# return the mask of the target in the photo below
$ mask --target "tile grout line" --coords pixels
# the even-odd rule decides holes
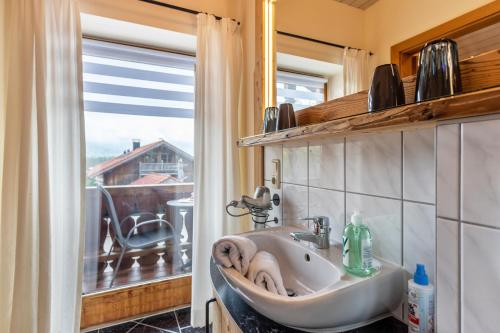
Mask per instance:
[[[500,227],[483,224],[478,222],[474,222],[470,221],[462,220],[457,219],[444,216],[437,215],[436,218],[452,222],[455,222],[459,224],[464,224],[473,226],[480,227],[493,230],[500,230]]]
[[[128,332],[125,333],[128,333],[132,331],[134,329],[139,325],[139,323],[135,321],[133,321],[135,324],[133,327],[126,331]]]
[[[346,193],[359,195],[371,197],[385,199],[393,200],[398,201],[402,201],[401,198],[390,197],[388,196],[375,195],[366,193],[351,191],[345,191]]]
[[[436,203],[432,203],[428,202],[414,200],[408,199],[404,199],[386,196],[376,195],[367,193],[351,191],[342,190],[327,188],[316,186],[308,186],[309,188],[322,190],[342,193],[353,194],[371,197],[383,199],[394,200],[417,204],[429,206],[436,206]],[[290,183],[284,183],[286,184],[305,187],[305,185],[294,184]]]
[[[463,234],[462,225],[461,221],[458,226],[459,229],[458,244],[459,249],[458,250],[459,255],[458,266],[458,273],[459,307],[458,315],[459,319],[459,333],[463,332],[463,305],[462,307],[463,299],[463,289],[462,282],[463,284],[462,273],[462,259],[463,261],[462,249],[463,239],[462,241]],[[459,133],[458,137],[459,143],[459,155],[458,166],[459,170],[458,189],[458,216],[460,220],[463,218],[462,213],[462,180],[463,176],[462,174],[463,170],[462,163],[463,158],[462,154],[463,124],[459,123]]]
[[[309,150],[310,144],[309,146],[309,141],[307,141],[306,148],[306,152],[307,152],[306,156],[307,178],[306,176],[307,188],[307,217],[310,217],[310,193],[309,184],[310,186],[309,177],[309,172],[310,174],[309,165]],[[310,229],[310,225],[309,220],[307,224],[308,228],[309,229]]]
[[[343,150],[343,166],[344,166],[343,170],[344,188],[343,192],[344,194],[344,228],[347,224],[347,174],[347,137],[344,137],[343,140],[344,145]]]
[[[404,195],[404,168],[405,170],[404,163],[404,133],[405,132],[401,131],[400,141],[401,157],[401,164],[400,168],[401,172],[400,185],[400,193],[401,201],[400,205],[401,209],[401,264],[404,270],[405,263],[404,256],[405,253],[404,248],[404,203],[403,199]],[[401,312],[401,317],[404,323],[405,320],[404,315],[405,311],[404,308],[407,301],[407,295],[404,296]]]
[[[438,158],[437,154],[438,148],[438,126],[436,126],[434,130],[434,181],[435,179],[434,188],[435,205],[434,214],[434,226],[435,230],[434,239],[434,260],[435,258],[434,267],[434,271],[435,279],[434,283],[435,291],[434,296],[435,312],[435,316],[434,321],[435,325],[434,329],[437,333],[438,321],[438,305],[437,301],[438,279],[438,219],[437,200],[438,196],[437,183]]]
[[[182,331],[179,323],[177,312],[174,310],[173,313],[174,311],[174,316],[176,320],[177,326],[179,330],[180,333]]]
[[[137,325],[133,327],[135,328],[138,324],[139,325],[147,327],[154,328],[159,330],[163,333],[163,332],[174,333],[175,333],[175,332],[168,329],[162,328],[147,324],[143,323],[137,323]],[[129,330],[128,332],[130,332]]]

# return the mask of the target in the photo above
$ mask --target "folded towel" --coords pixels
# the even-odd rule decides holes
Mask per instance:
[[[258,286],[270,292],[284,296],[287,296],[277,259],[270,253],[263,251],[259,251],[252,260],[249,268],[247,278]]]
[[[213,244],[212,251],[212,255],[216,263],[227,268],[233,267],[243,275],[246,275],[249,267],[250,262],[257,252],[257,246],[253,241],[245,237],[239,236],[226,236],[221,238]]]

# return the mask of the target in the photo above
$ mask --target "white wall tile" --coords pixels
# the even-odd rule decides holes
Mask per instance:
[[[328,139],[309,142],[309,186],[313,186],[322,188],[340,190],[344,190],[344,138],[336,139]]]
[[[283,164],[282,168],[283,172],[283,182],[301,185],[308,185],[308,144],[300,143],[302,144],[288,144],[283,146]]]
[[[407,131],[403,133],[403,162],[404,168],[403,175],[403,199],[435,204],[435,128],[429,128],[427,129],[422,129]]]
[[[346,201],[347,207],[346,214],[348,218],[347,222],[350,223],[350,217],[355,210],[360,211],[364,218],[364,222],[370,229],[373,240],[373,247],[374,255],[379,256],[399,265],[402,265],[402,231],[401,200],[390,199],[347,193]]]
[[[498,316],[500,313],[500,294],[499,290],[500,282],[500,262],[499,258],[500,250],[500,230],[465,224],[462,223],[462,278],[462,333],[495,333],[499,332]]]
[[[274,171],[274,165],[272,162],[273,159],[279,159],[280,161],[280,168],[283,168],[281,167],[282,161],[282,145],[270,145],[264,147],[264,179],[268,181],[270,181]],[[280,170],[280,173],[282,173],[282,170]]]
[[[332,242],[341,243],[343,232],[345,224],[344,201],[345,192],[343,192],[314,188],[309,188],[309,216],[312,217],[321,215],[326,216],[330,219],[330,228],[331,226],[330,241]]]
[[[278,194],[280,198],[280,204],[276,207],[273,203],[273,209],[269,211],[269,220],[273,219],[275,217],[279,218],[278,219],[278,223],[273,222],[269,222],[265,225],[268,227],[272,227],[281,226],[282,224],[283,213],[282,215],[283,207],[283,201],[282,188],[278,189],[273,188],[271,182],[269,181],[265,181],[265,186],[269,188],[271,193],[271,198],[272,198],[274,194]]]
[[[459,333],[460,292],[459,279],[460,274],[459,261],[459,223],[451,220],[437,219],[437,244],[436,257],[437,263],[436,286],[436,332],[443,333]]]
[[[435,205],[420,204],[408,202],[404,202],[403,207],[403,252],[404,266],[410,277],[415,271],[417,263],[425,264],[427,273],[429,277],[430,282],[434,284],[435,270]]]
[[[307,217],[308,217],[308,187],[304,186],[290,184],[282,184],[283,198],[283,225],[303,225],[307,227],[308,223],[300,220]]]
[[[401,132],[385,133],[369,135],[364,135],[359,137],[347,138],[346,145],[346,187],[347,191],[398,198],[401,198],[401,175],[402,171],[401,154]]]
[[[487,121],[463,124],[462,145],[462,163],[463,167],[462,174],[462,220],[483,224],[491,226],[500,227],[500,120]]]
[[[437,209],[437,216],[444,217],[455,219],[459,219],[459,181],[460,163],[459,159],[460,153],[460,144],[459,140],[460,136],[460,125],[455,124],[439,126],[437,132],[437,173],[436,177],[437,187],[436,201]]]

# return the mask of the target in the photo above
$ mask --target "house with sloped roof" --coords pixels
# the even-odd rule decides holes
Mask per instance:
[[[87,173],[87,177],[95,180],[96,183],[104,185],[140,185],[161,184],[193,182],[193,169],[194,159],[192,155],[164,140],[160,140],[143,146],[141,146],[139,140],[133,140],[132,149],[125,151],[122,155],[118,156],[88,168]]]

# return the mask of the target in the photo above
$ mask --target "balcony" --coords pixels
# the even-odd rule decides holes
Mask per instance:
[[[127,250],[119,269],[112,288],[152,280],[166,278],[191,273],[191,247],[193,235],[193,211],[192,203],[186,204],[187,200],[175,200],[191,197],[193,190],[193,183],[178,183],[173,184],[130,186],[109,186],[105,187],[112,197],[121,227],[123,233],[127,233],[134,225],[143,221],[162,218],[170,222],[174,226],[175,241],[171,240],[160,243],[153,247],[141,249]],[[86,187],[86,234],[84,260],[83,294],[85,294],[108,289],[119,257],[121,248],[115,244],[113,251],[106,257],[115,237],[103,200],[96,187]]]
[[[188,166],[187,164],[179,163],[147,163],[141,162],[139,165],[139,171],[140,177],[147,174],[154,173],[173,174],[178,175],[183,172],[184,168]]]

